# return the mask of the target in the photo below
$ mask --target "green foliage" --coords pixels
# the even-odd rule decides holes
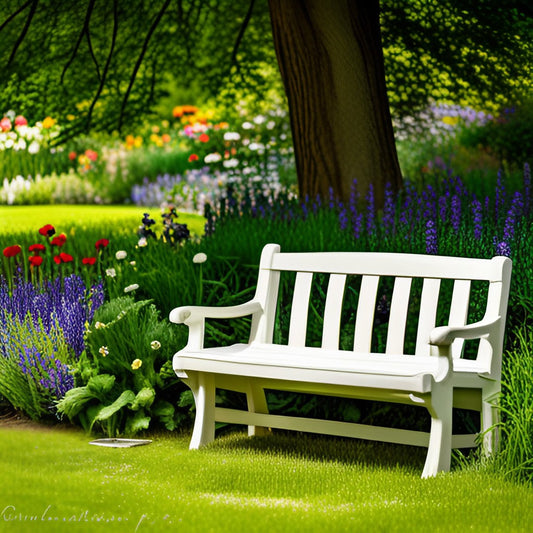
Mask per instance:
[[[512,169],[521,168],[525,162],[533,161],[533,100],[530,100],[516,107],[508,108],[487,123],[476,127],[465,129],[460,136],[460,143],[468,147],[482,147],[495,157],[503,165]]]
[[[516,479],[526,479],[531,483],[533,481],[533,333],[531,326],[522,327],[513,331],[514,341],[509,351],[504,354],[503,363],[502,394],[499,400],[499,405],[501,413],[501,421],[499,425],[501,434],[501,451],[494,459],[491,465],[496,471],[505,472],[507,476]],[[530,301],[529,309],[530,313],[533,305]]]
[[[159,313],[150,301],[135,301],[130,297],[121,297],[112,300],[97,310],[92,323],[86,334],[87,353],[83,355],[75,366],[75,374],[78,387],[71,389],[57,404],[58,412],[79,423],[89,432],[101,432],[110,437],[122,435],[132,435],[159,424],[171,431],[187,421],[187,413],[177,408],[175,403],[179,395],[178,380],[171,370],[171,357],[180,343],[179,332],[168,327],[168,322],[159,320]],[[166,399],[167,394],[173,403]]]

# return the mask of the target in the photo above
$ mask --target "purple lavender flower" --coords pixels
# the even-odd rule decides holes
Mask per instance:
[[[339,214],[338,216],[339,220],[339,224],[341,231],[343,231],[347,228],[348,224],[348,217],[346,211],[342,202],[339,202]]]
[[[429,219],[426,223],[426,230],[425,234],[426,238],[426,253],[435,255],[438,254],[438,242],[437,229],[435,224],[433,220]]]
[[[474,237],[476,240],[480,240],[482,236],[483,229],[482,218],[482,206],[480,202],[475,197],[472,202],[473,223],[474,227]]]
[[[383,212],[383,216],[382,223],[385,233],[386,234],[392,233],[394,229],[395,217],[395,200],[394,195],[391,184],[387,182],[384,193],[385,197]]]
[[[376,225],[375,219],[376,217],[375,203],[374,192],[373,184],[370,184],[366,196],[367,208],[366,229],[369,236],[375,233]]]
[[[453,195],[451,201],[451,215],[450,215],[452,227],[456,235],[459,231],[461,223],[461,201],[459,195]]]
[[[495,237],[494,241],[494,245],[496,249],[496,255],[501,256],[511,257],[511,249],[508,243],[504,241],[498,241]]]

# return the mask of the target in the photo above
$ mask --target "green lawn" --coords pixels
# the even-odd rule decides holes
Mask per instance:
[[[64,205],[42,205],[37,206],[0,206],[0,236],[9,233],[19,233],[29,231],[36,231],[45,224],[53,224],[60,232],[67,231],[73,223],[82,227],[111,224],[115,227],[131,228],[132,232],[140,224],[144,213],[148,211],[156,221],[160,221],[160,211],[156,208],[152,209],[136,206]],[[202,234],[205,221],[199,214],[179,214],[178,222],[187,224],[192,232],[196,234]]]
[[[34,429],[19,427],[0,427],[0,531],[21,533],[58,532],[216,532],[320,532],[324,531],[377,532],[499,532],[532,531],[533,490],[480,471],[463,471],[457,464],[451,473],[424,480],[420,476],[424,455],[421,449],[293,434],[249,439],[241,433],[223,437],[200,451],[188,451],[189,435],[166,434],[153,436],[153,444],[129,449],[106,448],[89,445],[90,436],[67,427]]]

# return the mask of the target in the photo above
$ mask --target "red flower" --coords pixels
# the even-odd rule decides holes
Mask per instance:
[[[15,119],[15,126],[24,126],[28,124],[28,123],[25,117],[21,115],[17,115]]]
[[[98,251],[99,250],[108,246],[109,242],[109,240],[107,239],[100,239],[95,243],[95,247]]]
[[[204,143],[208,142],[210,138],[209,137],[206,133],[202,133],[199,137],[199,141]]]
[[[48,224],[39,229],[39,234],[50,237],[51,236],[54,234],[55,234],[55,229],[52,225]]]
[[[30,246],[29,247],[29,251],[32,252],[36,253],[43,252],[46,250],[45,246],[41,244],[34,244]]]
[[[64,263],[72,262],[73,261],[73,257],[69,254],[63,252],[58,255],[54,256],[54,260],[57,264]]]
[[[64,245],[67,239],[66,235],[63,233],[53,238],[50,244],[56,246],[60,247]]]
[[[22,250],[22,249],[19,244],[6,247],[3,251],[3,255],[7,258],[13,257],[19,254]]]
[[[43,261],[43,257],[36,255],[34,256],[30,256],[28,259],[31,265],[36,267],[41,265]]]
[[[68,155],[69,160],[74,161],[76,159],[77,155],[78,154],[74,151],[70,151]]]
[[[82,259],[82,264],[87,265],[94,265],[96,261],[96,258],[94,257],[87,257]]]
[[[199,160],[199,156],[198,155],[194,153],[189,156],[188,161],[191,162],[197,161]]]

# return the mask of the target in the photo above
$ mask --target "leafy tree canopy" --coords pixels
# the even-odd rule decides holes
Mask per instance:
[[[281,87],[272,40],[267,0],[237,0],[230,2],[210,0],[12,0],[0,3],[0,62],[2,73],[0,81],[0,114],[11,108],[35,120],[50,115],[62,121],[64,139],[90,129],[106,131],[125,128],[146,117],[165,94],[169,78],[183,86],[198,85],[209,95],[231,95],[243,89],[262,98],[273,87]],[[461,102],[483,109],[493,106],[519,103],[531,90],[532,40],[533,35],[532,14],[527,1],[495,0],[382,0],[382,32],[390,104],[394,116],[401,117],[411,114],[431,100]]]

